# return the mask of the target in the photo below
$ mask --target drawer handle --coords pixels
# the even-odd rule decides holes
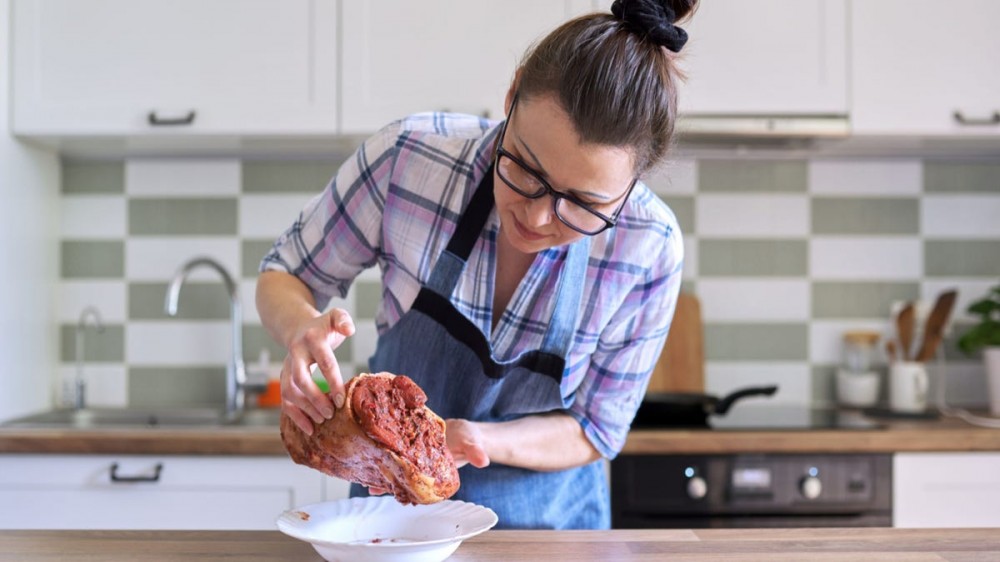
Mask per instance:
[[[118,463],[112,463],[110,470],[110,478],[112,482],[128,483],[143,482],[155,482],[159,481],[163,467],[163,463],[156,463],[153,475],[142,475],[122,476],[117,473],[119,467]]]
[[[193,124],[196,114],[195,110],[190,110],[185,116],[176,118],[161,118],[157,116],[156,111],[151,111],[148,115],[148,121],[150,125],[157,126],[165,126],[188,125]]]
[[[956,110],[953,114],[955,121],[963,125],[995,125],[1000,124],[1000,111],[994,111],[990,117],[977,119],[966,117],[960,110]]]

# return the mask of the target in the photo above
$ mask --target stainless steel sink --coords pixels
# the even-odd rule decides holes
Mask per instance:
[[[7,421],[1,426],[11,428],[46,428],[57,429],[61,428],[84,429],[131,428],[186,428],[259,427],[278,426],[280,410],[274,409],[246,410],[234,418],[228,420],[224,411],[212,409],[163,409],[121,408],[86,408],[81,410],[71,409],[59,409],[31,415]]]

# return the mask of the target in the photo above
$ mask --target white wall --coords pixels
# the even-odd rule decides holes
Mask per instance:
[[[10,0],[0,0],[0,420],[49,407],[51,403],[51,379],[58,350],[53,298],[55,281],[58,275],[58,222],[59,160],[53,153],[25,145],[12,137],[9,131],[10,96]]]

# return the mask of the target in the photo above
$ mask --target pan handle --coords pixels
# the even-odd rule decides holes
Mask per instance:
[[[755,395],[770,396],[775,394],[778,388],[777,385],[768,385],[770,386],[750,387],[736,391],[726,396],[717,402],[714,409],[714,413],[719,414],[725,414],[735,401],[748,396],[757,396]]]

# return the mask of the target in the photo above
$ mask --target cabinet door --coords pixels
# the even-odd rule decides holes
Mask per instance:
[[[336,0],[85,0],[15,0],[13,13],[14,133],[32,135],[100,135],[162,133],[264,134],[269,133],[336,132]]]
[[[682,51],[681,67],[685,69],[689,79],[680,87],[680,109],[684,114],[747,115],[845,114],[847,110],[846,53],[846,0],[713,0],[700,3],[691,20],[682,26],[689,32],[689,41]]]
[[[349,134],[370,133],[397,119],[416,112],[445,110],[486,116],[492,119],[502,119],[504,98],[518,63],[532,42],[569,18],[570,12],[586,11],[587,6],[561,0],[509,0],[500,3],[483,0],[344,0],[342,7],[342,131]]]
[[[1000,527],[1000,457],[1000,453],[901,453],[893,456],[893,526],[898,527]]]
[[[190,457],[50,455],[0,455],[0,529],[247,529],[274,530],[274,520],[286,509],[323,500],[324,479],[320,473],[293,463],[285,457]]]
[[[1000,61],[1000,36],[995,24],[1000,18],[1000,3],[993,0],[957,0],[945,3],[931,0],[864,0],[852,2],[852,129],[860,133],[885,134],[967,135],[1000,134]]]

